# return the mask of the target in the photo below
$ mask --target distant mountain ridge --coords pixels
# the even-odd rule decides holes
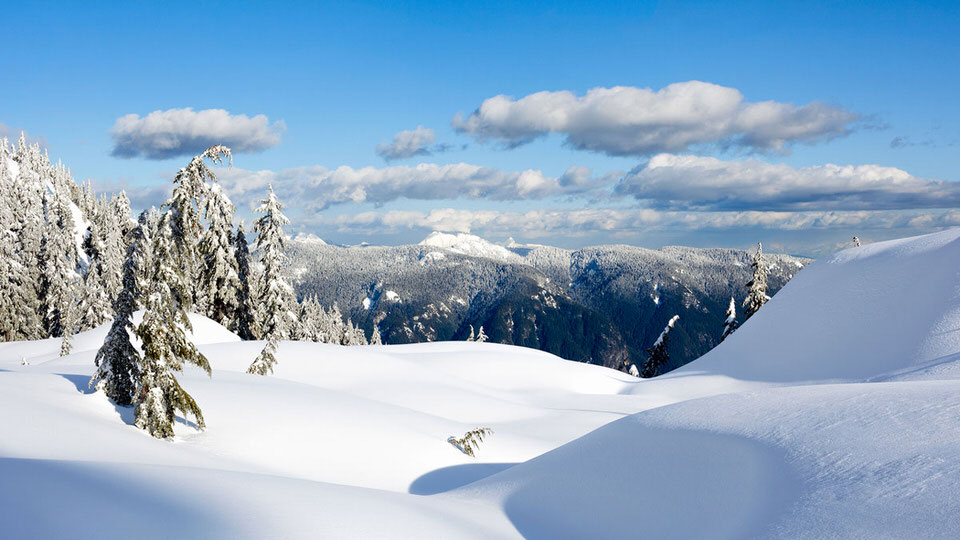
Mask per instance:
[[[670,342],[671,370],[681,366],[711,350],[718,342],[730,297],[742,303],[750,276],[750,253],[739,249],[704,249],[670,246],[656,250],[622,245],[601,246],[570,250],[546,246],[498,245],[473,235],[433,233],[417,245],[339,247],[311,240],[293,239],[288,246],[290,271],[298,296],[317,295],[322,305],[338,304],[344,315],[370,333],[376,324],[386,344],[465,339],[473,328],[483,327],[491,341],[540,349],[568,359],[622,369],[646,359],[646,351],[673,315],[681,316]],[[764,254],[770,270],[770,295],[775,293],[810,260],[786,255]]]

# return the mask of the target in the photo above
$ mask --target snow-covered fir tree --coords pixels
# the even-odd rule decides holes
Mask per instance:
[[[382,345],[382,337],[378,327],[375,323],[374,325],[372,333],[369,343],[371,345]]]
[[[215,183],[216,177],[204,160],[208,159],[215,164],[222,164],[224,159],[232,159],[231,151],[227,146],[217,145],[206,150],[201,154],[193,158],[189,164],[178,172],[174,180],[174,189],[170,199],[165,205],[173,213],[170,221],[172,233],[183,253],[183,259],[186,284],[191,297],[187,305],[192,306],[199,294],[200,275],[203,259],[199,255],[198,245],[203,232],[203,228],[200,217],[209,189],[208,180]]]
[[[126,242],[127,236],[137,224],[132,218],[131,202],[123,189],[112,197],[110,201],[111,211],[120,229],[120,237]]]
[[[762,244],[758,243],[757,250],[754,255],[751,266],[753,270],[753,277],[751,281],[747,283],[748,291],[747,296],[743,303],[745,319],[748,319],[762,307],[770,298],[767,294],[767,279],[769,270],[763,258],[762,251]]]
[[[731,296],[729,304],[726,313],[726,318],[723,325],[723,331],[720,339],[721,343],[724,340],[738,328],[738,323],[736,319],[736,307],[734,298]]]
[[[129,244],[123,265],[122,288],[114,303],[115,317],[103,345],[99,349],[95,358],[96,371],[89,384],[102,391],[118,405],[129,406],[136,400],[138,386],[140,382],[140,354],[133,344],[131,337],[136,330],[132,317],[137,307],[141,291],[138,277],[145,259],[147,237],[144,231],[145,223],[141,222],[128,233]]]
[[[10,307],[9,316],[0,318],[1,335],[6,341],[44,338],[48,336],[44,329],[40,291],[42,275],[39,254],[46,225],[42,197],[44,190],[37,176],[30,182],[27,166],[20,164],[24,142],[22,135],[19,149],[11,148],[5,139],[0,139],[0,194],[3,198],[0,207],[0,249],[4,260],[0,265],[0,289]]]
[[[474,342],[476,338],[475,334],[475,330],[472,324],[470,326],[469,324],[470,332],[466,340],[466,341],[470,342]]]
[[[231,155],[228,147],[214,146],[194,158],[188,166],[178,172],[172,196],[164,205],[151,240],[151,263],[148,293],[145,298],[143,320],[135,331],[141,342],[142,355],[135,421],[136,425],[158,438],[173,437],[173,422],[177,411],[194,416],[199,429],[206,426],[198,404],[179,384],[174,373],[182,371],[184,363],[196,365],[210,374],[209,362],[188,338],[187,333],[193,330],[187,313],[193,301],[190,278],[196,276],[191,263],[197,256],[196,241],[202,231],[197,212],[205,190],[205,179],[214,177],[203,160],[208,159],[217,164]]]
[[[77,318],[76,314],[77,308],[76,299],[71,299],[62,313],[62,317],[61,322],[63,330],[61,337],[60,357],[69,355],[72,349],[72,339],[77,327]]]
[[[74,221],[69,206],[70,202],[61,192],[44,193],[43,198],[48,226],[45,228],[40,249],[40,263],[42,272],[40,286],[41,311],[44,318],[44,330],[49,337],[61,337],[65,330],[65,319],[74,302],[79,291],[79,281],[81,277],[78,251],[74,236]]]
[[[657,376],[661,374],[663,369],[669,362],[669,356],[667,350],[669,333],[672,329],[679,318],[679,315],[674,315],[668,322],[666,326],[653,345],[647,350],[648,358],[644,363],[639,375],[644,378],[649,378]]]
[[[192,328],[187,312],[189,293],[182,259],[188,248],[174,221],[175,211],[169,207],[162,215],[157,229],[154,233],[151,249],[154,261],[149,294],[145,296],[143,322],[135,330],[142,344],[139,388],[135,413],[135,424],[157,438],[171,438],[174,434],[173,427],[176,411],[192,415],[200,429],[205,427],[201,410],[193,398],[181,387],[173,373],[182,371],[184,363],[196,365],[210,374],[211,370],[207,360],[186,336]]]
[[[262,375],[271,373],[276,362],[275,353],[278,341],[289,337],[293,314],[288,311],[293,302],[293,290],[282,274],[286,259],[283,226],[290,222],[282,212],[283,207],[270,185],[267,198],[262,200],[256,211],[262,215],[254,222],[257,235],[256,245],[263,269],[260,276],[258,305],[260,338],[268,341],[265,347],[249,368],[247,372]]]
[[[89,262],[80,299],[79,327],[83,330],[93,328],[113,318],[113,304],[121,285],[121,280],[123,257],[123,240],[116,214],[108,201],[103,197],[97,205],[96,212],[87,231],[84,246]]]
[[[199,245],[199,252],[204,262],[200,272],[199,295],[200,303],[199,310],[209,318],[228,328],[237,326],[234,320],[239,309],[238,296],[240,285],[233,235],[234,206],[218,184],[213,184],[208,188],[204,207],[204,215],[208,223]]]
[[[236,263],[237,275],[236,311],[231,320],[231,324],[228,328],[244,340],[252,340],[257,338],[254,300],[251,291],[250,253],[242,222],[238,224],[237,232],[234,241],[234,255]]]
[[[477,333],[476,337],[474,341],[479,342],[483,342],[487,341],[488,337],[484,332],[484,330],[482,324],[477,332]]]

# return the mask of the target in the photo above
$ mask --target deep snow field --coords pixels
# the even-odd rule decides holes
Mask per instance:
[[[526,536],[536,538],[960,538],[960,229],[846,250],[808,266],[742,328],[703,358],[657,379],[641,380],[609,369],[565,361],[540,351],[486,343],[431,343],[415,345],[350,347],[283,342],[275,375],[263,377],[243,373],[263,344],[242,341],[212,322],[195,317],[195,339],[213,367],[212,378],[192,367],[178,377],[201,406],[208,426],[202,433],[189,422],[178,423],[175,441],[158,441],[132,426],[132,409],[117,408],[87,385],[106,326],[76,337],[73,354],[59,359],[59,340],[0,344],[0,538],[481,538]],[[482,425],[494,430],[472,459],[445,441]]]

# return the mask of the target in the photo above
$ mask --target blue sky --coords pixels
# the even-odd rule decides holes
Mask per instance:
[[[234,167],[220,176],[243,214],[270,181],[288,204],[294,232],[313,232],[330,241],[388,243],[417,241],[433,228],[571,247],[613,242],[657,247],[667,243],[745,247],[759,239],[793,253],[817,254],[837,248],[853,234],[876,240],[960,225],[953,183],[960,179],[960,3],[757,3],[637,2],[428,4],[419,2],[359,4],[165,3],[20,3],[5,7],[5,50],[0,60],[0,128],[11,134],[24,129],[72,168],[75,176],[107,189],[125,188],[141,205],[159,201],[171,178],[205,136],[174,146],[171,157],[151,160],[146,116],[155,111],[221,109],[230,134],[251,149],[235,154]],[[668,146],[657,133],[642,149],[636,140],[650,134],[651,124],[624,127],[590,114],[588,90],[621,87],[656,93],[676,83],[711,100],[728,90],[740,93],[743,107],[766,101],[793,108],[820,103],[817,119],[831,115],[826,127],[810,128],[806,110],[762,119],[762,127],[712,131],[717,125],[697,126],[698,110],[681,112],[667,134],[689,135],[691,142]],[[433,133],[422,154],[386,161],[374,148],[419,125]],[[544,129],[551,112],[525,98],[538,92],[565,92],[574,104],[550,110],[566,113],[577,107],[579,120]],[[453,126],[454,116],[467,120],[485,101],[498,95],[512,96],[513,108],[502,118],[477,117],[473,128]],[[170,114],[162,117],[175,135],[207,129],[209,118]],[[529,193],[517,187],[524,170],[538,171],[552,187]],[[485,172],[440,170],[421,180],[416,164],[465,164]],[[582,188],[556,187],[570,167],[588,167]],[[119,140],[117,120],[132,113],[137,118]],[[840,173],[822,168],[827,164],[862,167]],[[790,133],[781,145],[769,131]],[[749,190],[775,192],[757,201]],[[650,107],[683,107],[662,99]],[[351,169],[340,176],[330,173],[343,165]],[[697,89],[688,80],[717,85]],[[455,188],[471,179],[480,187]]]

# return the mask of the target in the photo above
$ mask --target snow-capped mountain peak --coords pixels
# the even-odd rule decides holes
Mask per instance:
[[[495,244],[477,236],[464,233],[453,234],[434,231],[418,244],[424,246],[443,248],[464,255],[489,258],[499,260],[511,260],[520,259],[517,255],[502,246]]]

